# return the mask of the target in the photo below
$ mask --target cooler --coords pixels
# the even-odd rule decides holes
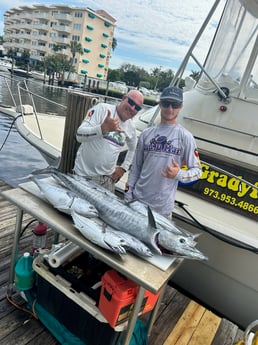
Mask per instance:
[[[134,306],[139,288],[139,287],[136,283],[114,270],[108,270],[102,277],[102,283],[100,296],[99,303],[99,309],[108,321],[110,326],[115,327],[127,320],[129,318]],[[154,307],[159,296],[159,292],[156,295],[146,290],[141,308],[141,314],[151,311]]]
[[[37,303],[47,310],[52,315],[72,333],[82,340],[85,344],[104,345],[116,345],[120,338],[124,329],[123,326],[114,329],[109,325],[96,305],[96,292],[92,293],[93,298],[88,296],[90,295],[82,291],[68,280],[68,276],[65,278],[61,276],[61,271],[57,272],[51,272],[47,264],[43,261],[40,256],[33,261],[33,268],[37,275]],[[68,266],[73,268],[73,262]],[[89,287],[85,290],[89,293]]]

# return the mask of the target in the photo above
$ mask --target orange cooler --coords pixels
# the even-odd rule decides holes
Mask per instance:
[[[136,283],[114,270],[108,270],[102,277],[102,284],[99,303],[99,308],[102,313],[112,327],[114,327],[125,321],[129,318],[134,306],[139,287]],[[142,313],[144,313],[152,310],[157,300],[159,293],[155,295],[146,290],[144,297],[143,302],[141,309]]]

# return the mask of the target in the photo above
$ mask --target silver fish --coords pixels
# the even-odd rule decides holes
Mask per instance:
[[[113,232],[120,237],[125,240],[126,244],[126,248],[130,251],[138,255],[146,257],[150,257],[154,255],[153,254],[149,248],[141,241],[134,236],[131,235],[122,231],[120,231],[110,227],[111,226],[107,226],[108,231]]]
[[[158,213],[152,210],[152,213],[154,217],[156,223],[170,231],[175,233],[178,234],[183,234],[190,237],[195,238],[197,236],[189,232],[184,229],[179,229],[179,228],[175,226],[174,222],[165,217]],[[144,204],[138,200],[134,200],[134,201],[128,203],[128,206],[136,211],[137,211],[143,214],[143,215],[148,216],[148,207]]]
[[[123,239],[114,233],[107,230],[105,226],[102,226],[93,220],[80,215],[73,211],[72,211],[71,215],[75,226],[81,233],[87,239],[101,247],[112,251],[117,254],[122,255],[126,254],[126,248],[125,250],[126,243]]]
[[[175,242],[175,234],[163,227],[157,226],[150,208],[148,208],[148,217],[132,209],[121,200],[121,201],[111,196],[111,193],[105,193],[99,190],[98,187],[92,188],[93,182],[89,185],[87,185],[86,180],[83,184],[76,180],[72,177],[61,173],[57,171],[54,171],[54,176],[57,176],[66,186],[68,188],[95,206],[99,213],[99,217],[107,224],[116,229],[128,233],[142,241],[148,246],[154,249],[158,254],[162,255],[162,248],[173,253],[175,255],[182,256],[193,259],[205,260],[207,259],[204,254],[197,249],[191,246],[187,246],[187,237],[183,234],[178,235]],[[159,243],[159,239],[160,233],[167,232],[162,238],[166,238],[166,248]]]
[[[32,178],[35,183],[36,183],[42,194],[47,200],[49,203],[62,212],[70,215],[72,210],[73,210],[79,214],[83,215],[87,217],[97,217],[98,213],[97,209],[91,204],[87,200],[79,198],[76,194],[70,191],[70,190],[59,185],[58,186],[41,180],[36,178]]]

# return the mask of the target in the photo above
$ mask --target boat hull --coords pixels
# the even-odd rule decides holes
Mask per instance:
[[[27,78],[31,78],[33,77],[31,72],[29,72],[25,70],[15,68],[11,69],[13,68],[8,68],[9,72],[10,72],[15,75],[21,77]]]
[[[193,297],[217,313],[244,328],[258,317],[258,276],[257,272],[258,262],[258,243],[257,218],[253,220],[250,216],[234,212],[223,205],[219,206],[204,199],[197,197],[184,189],[179,188],[176,194],[176,202],[173,214],[173,219],[177,227],[188,230],[192,233],[201,235],[197,238],[197,248],[207,256],[208,260],[204,262],[195,262],[185,259],[171,279],[171,284],[185,291]]]

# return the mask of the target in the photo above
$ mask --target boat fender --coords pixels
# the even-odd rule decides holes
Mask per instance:
[[[31,115],[35,112],[33,112],[33,107],[30,105],[26,104],[24,105],[19,105],[16,107],[16,111],[23,114],[24,115]]]
[[[94,106],[99,103],[99,99],[97,98],[92,98],[91,103],[92,106]]]

